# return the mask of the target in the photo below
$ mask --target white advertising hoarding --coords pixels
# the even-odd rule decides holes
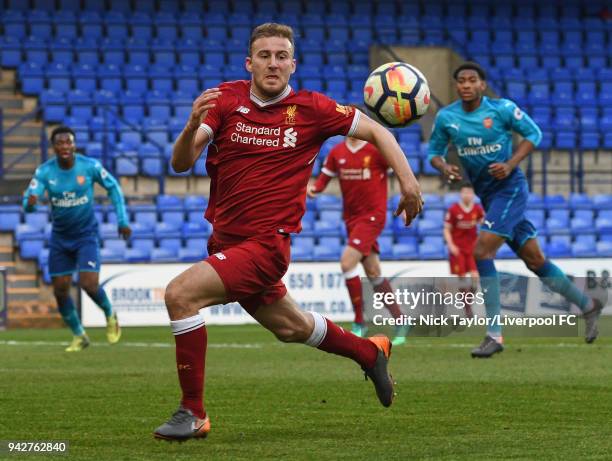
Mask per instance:
[[[164,302],[165,286],[177,275],[188,268],[189,264],[138,264],[122,265],[106,264],[101,267],[100,280],[118,314],[122,326],[141,326],[168,325],[169,321]],[[283,280],[292,296],[304,310],[320,312],[334,321],[351,321],[354,315],[338,262],[300,262],[291,264]],[[387,277],[450,277],[447,261],[412,261],[390,261],[382,263],[383,275]],[[612,267],[612,259],[559,259],[554,262],[568,274],[577,277],[587,277],[590,271],[597,277],[607,281]],[[208,324],[243,324],[256,322],[237,303],[211,307],[200,310]],[[82,292],[82,320],[85,327],[104,326],[105,320],[102,311]],[[499,271],[520,275],[533,276],[521,260],[498,260],[495,265]],[[538,314],[538,310],[525,313]],[[612,310],[609,306],[607,314]]]

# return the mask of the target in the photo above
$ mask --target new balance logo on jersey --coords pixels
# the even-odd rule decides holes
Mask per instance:
[[[245,107],[241,105],[236,110],[236,112],[239,112],[243,114],[248,114],[250,111],[250,109]]]
[[[227,259],[225,255],[223,253],[219,252],[220,253],[215,253],[214,255],[217,259],[221,260],[225,260]]]
[[[292,127],[287,129],[284,132],[283,147],[290,147],[294,148],[296,147],[297,137],[297,133]]]
[[[487,225],[487,226],[490,230],[494,224],[494,222],[491,222],[487,220],[484,220],[484,224]]]

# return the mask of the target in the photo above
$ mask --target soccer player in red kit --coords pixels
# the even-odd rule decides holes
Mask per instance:
[[[316,312],[303,312],[288,294],[282,279],[290,261],[290,234],[301,230],[300,220],[305,210],[306,189],[314,160],[323,142],[333,135],[349,135],[374,143],[398,177],[401,197],[396,214],[405,213],[407,225],[421,210],[423,204],[419,186],[399,146],[389,131],[353,108],[342,106],[321,94],[304,90],[295,92],[288,83],[296,68],[292,28],[284,25],[267,23],[253,29],[245,64],[252,80],[227,82],[203,92],[194,102],[190,118],[175,143],[172,159],[173,168],[179,172],[189,170],[209,142],[206,166],[211,181],[209,203],[205,216],[213,225],[213,233],[208,242],[209,257],[205,261],[195,264],[171,281],[166,290],[165,299],[175,340],[177,369],[182,396],[179,408],[168,421],[153,431],[156,438],[179,440],[206,436],[210,430],[210,421],[203,404],[203,398],[207,333],[199,308],[236,301],[256,320],[283,342],[303,343],[321,350],[350,358],[359,364],[373,383],[379,400],[385,406],[392,405],[393,383],[387,369],[391,348],[390,340],[383,336],[360,338],[342,329]]]
[[[478,236],[477,228],[484,218],[485,212],[481,205],[474,202],[475,195],[472,186],[465,185],[460,188],[460,201],[450,206],[446,213],[444,227],[444,238],[448,246],[450,267],[451,273],[463,279],[469,274],[471,278],[471,289],[476,288],[478,279],[478,272],[473,252]],[[472,317],[471,306],[466,305],[466,316]],[[465,290],[469,287],[461,287]]]
[[[333,177],[338,177],[343,199],[343,213],[348,235],[347,245],[342,254],[340,263],[355,315],[352,332],[359,337],[365,336],[367,328],[364,322],[363,309],[362,286],[358,268],[360,261],[376,292],[392,292],[389,281],[381,276],[378,239],[385,226],[387,202],[387,176],[388,164],[373,144],[348,136],[345,141],[333,147],[326,159],[320,175],[314,184],[308,187],[308,195],[313,198],[324,189]],[[396,345],[404,343],[407,330],[405,326],[398,326],[392,344]],[[395,318],[399,318],[403,314],[395,302],[386,306]]]

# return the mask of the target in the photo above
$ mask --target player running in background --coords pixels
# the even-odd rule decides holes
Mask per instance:
[[[296,92],[288,85],[295,68],[293,31],[289,26],[267,23],[254,28],[251,36],[245,64],[252,80],[227,82],[203,92],[194,102],[190,118],[174,146],[172,165],[179,172],[190,169],[209,142],[206,167],[211,179],[210,197],[205,217],[213,224],[213,233],[208,242],[209,256],[205,261],[195,264],[171,281],[167,288],[165,299],[176,344],[177,368],[182,397],[178,410],[153,433],[156,438],[179,440],[206,436],[210,429],[210,421],[203,404],[207,332],[199,308],[236,301],[263,326],[284,342],[301,343],[352,359],[359,364],[374,384],[378,398],[385,407],[391,405],[393,397],[393,382],[386,368],[392,347],[388,338],[381,336],[365,339],[344,330],[316,312],[303,312],[288,294],[282,279],[290,261],[290,234],[301,231],[300,221],[305,211],[306,189],[314,161],[324,141],[333,135],[348,135],[372,142],[395,172],[402,193],[396,215],[405,212],[407,224],[421,211],[422,203],[419,186],[399,146],[390,132],[354,108],[342,106],[322,94],[304,90]]]
[[[112,344],[119,341],[121,332],[116,315],[103,288],[99,286],[99,275],[100,263],[98,225],[94,212],[94,182],[105,188],[114,206],[117,216],[119,234],[125,239],[129,238],[131,231],[128,224],[123,194],[117,180],[106,171],[98,161],[75,153],[75,134],[71,128],[63,126],[54,129],[50,139],[56,156],[38,167],[24,195],[23,206],[26,212],[34,212],[40,196],[46,191],[50,202],[52,217],[52,232],[50,240],[49,267],[54,293],[60,314],[73,333],[73,339],[66,352],[80,351],[89,345],[89,339],[83,328],[73,301],[69,294],[73,273],[79,271],[79,285],[104,312],[107,322],[107,341]]]
[[[355,315],[352,332],[358,336],[363,337],[367,331],[363,316],[362,286],[358,266],[361,262],[366,275],[372,284],[375,292],[393,292],[389,281],[381,275],[378,238],[384,228],[386,219],[387,201],[387,173],[388,167],[383,157],[372,144],[352,137],[347,137],[345,141],[333,147],[326,159],[320,175],[314,184],[308,187],[308,195],[313,198],[324,189],[333,177],[338,177],[343,199],[343,216],[348,234],[347,245],[342,254],[340,263]],[[404,326],[397,326],[392,344],[396,345],[404,343],[408,328]],[[386,305],[395,319],[401,317],[402,313],[396,302]]]
[[[441,172],[448,181],[462,181],[459,168],[445,162],[448,143],[453,143],[457,148],[461,163],[484,207],[486,213],[476,245],[474,253],[483,291],[487,315],[490,321],[485,338],[481,345],[472,351],[473,357],[488,357],[503,350],[501,325],[495,321],[500,312],[499,280],[494,261],[498,249],[505,241],[535,274],[552,290],[562,295],[581,309],[586,322],[585,340],[591,344],[598,335],[597,320],[602,308],[602,303],[585,295],[572,283],[562,270],[545,257],[538,243],[536,229],[524,215],[528,198],[528,183],[518,164],[531,153],[541,140],[541,132],[538,125],[513,102],[507,99],[491,99],[483,95],[486,88],[486,78],[484,70],[477,64],[468,62],[458,67],[453,76],[461,99],[438,111],[429,145],[429,157],[431,164]],[[524,138],[512,152],[512,131],[517,132]]]
[[[449,250],[450,273],[465,281],[468,275],[472,278],[468,287],[460,283],[462,291],[474,289],[478,286],[478,272],[473,254],[478,235],[477,228],[484,218],[484,211],[481,205],[474,202],[475,197],[473,188],[469,185],[463,185],[460,190],[460,200],[449,207],[445,216],[444,229],[444,237]],[[471,305],[467,304],[465,308],[466,317],[473,317]]]

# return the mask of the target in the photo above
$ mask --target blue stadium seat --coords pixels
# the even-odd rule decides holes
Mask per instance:
[[[335,261],[339,259],[341,254],[340,248],[317,245],[315,246],[312,254],[313,260],[326,261]]]
[[[144,263],[150,261],[150,251],[146,251],[142,249],[138,248],[128,248],[125,252],[124,259],[129,263]]]
[[[206,258],[207,252],[204,247],[200,248],[183,248],[178,248],[177,259],[182,262],[196,262],[201,261]]]
[[[155,246],[155,240],[151,237],[137,237],[133,236],[131,240],[131,246],[133,249],[137,249],[146,253],[149,254]],[[132,223],[132,225],[134,224],[136,223]]]
[[[436,243],[424,242],[419,245],[418,249],[418,253],[420,258],[425,260],[444,259],[446,256],[446,250],[445,246],[441,243]]]
[[[42,210],[38,211],[29,213],[25,213],[24,220],[25,224],[38,229],[43,229],[49,222],[49,216],[47,210]]]
[[[553,195],[548,195],[544,197],[544,204],[546,208],[550,210],[553,209],[566,209],[568,205],[565,197],[559,194]],[[532,193],[529,197],[531,198]],[[529,205],[529,200],[528,203]]]
[[[181,235],[181,223],[173,222],[157,222],[155,225],[155,237],[159,239],[162,238],[179,238]]]
[[[328,194],[320,194],[315,198],[316,206],[317,210],[342,210],[342,201],[339,196]]]
[[[418,230],[419,234],[423,236],[436,235],[442,235],[443,231],[443,220],[431,219],[419,219],[418,222]]]
[[[612,210],[612,194],[597,194],[593,196],[593,201],[594,209],[599,210]]]
[[[21,206],[17,205],[0,205],[0,231],[13,231],[20,223],[21,210]]]
[[[188,195],[184,197],[184,204],[185,210],[190,211],[198,211],[203,213],[207,206],[207,201],[206,197],[201,196],[197,195]]]
[[[595,243],[587,242],[583,242],[577,241],[572,244],[571,252],[573,257],[597,257],[597,252]]]
[[[319,220],[314,223],[314,231],[317,236],[337,236],[340,232],[340,222],[335,222],[323,221]]]
[[[178,251],[165,248],[154,248],[151,252],[150,256],[151,262],[163,263],[166,262],[175,262],[178,257]]]
[[[129,224],[132,230],[132,237],[135,239],[150,239],[154,237],[154,229],[152,223],[144,223],[136,221]]]

